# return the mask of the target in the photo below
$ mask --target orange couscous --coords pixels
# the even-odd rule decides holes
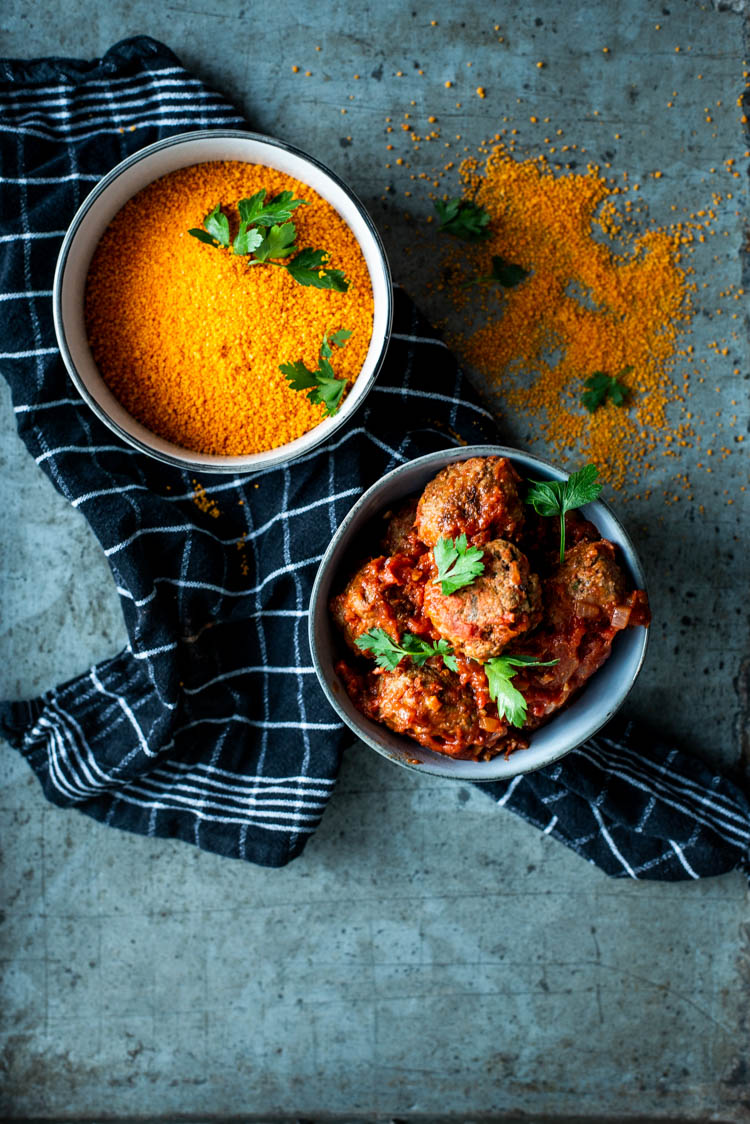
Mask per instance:
[[[324,336],[345,329],[352,333],[345,348],[335,350],[335,377],[354,382],[366,358],[373,327],[373,296],[368,270],[355,236],[336,210],[307,185],[269,167],[238,162],[209,162],[178,170],[148,185],[122,208],[105,232],[92,259],[87,282],[85,310],[87,331],[94,359],[114,395],[135,418],[156,434],[185,448],[206,454],[241,455],[272,449],[296,439],[324,419],[324,408],[290,386],[278,366],[300,360],[315,369]],[[238,223],[237,202],[263,188],[270,198],[286,190],[310,203],[294,211],[298,248],[326,249],[330,266],[343,271],[350,286],[345,293],[298,285],[285,269],[262,263],[249,268],[246,258],[201,243],[187,232],[202,225],[205,217],[219,202],[235,233]]]

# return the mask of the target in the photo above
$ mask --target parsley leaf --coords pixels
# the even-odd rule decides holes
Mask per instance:
[[[503,656],[494,658],[484,663],[490,697],[496,703],[499,718],[506,718],[511,725],[521,727],[525,724],[527,706],[524,696],[512,685],[511,680],[517,673],[517,668],[523,666],[533,666],[544,667],[556,665],[559,660],[540,661],[531,656],[521,655],[517,656]]]
[[[317,378],[317,372],[310,371],[302,360],[291,363],[280,364],[280,369],[285,376],[294,390],[305,390],[317,387],[318,383]]]
[[[497,283],[507,288],[515,287],[529,275],[529,271],[517,264],[510,263],[498,255],[492,256],[492,272],[486,279],[487,281]]]
[[[275,224],[270,226],[254,253],[254,257],[249,264],[263,263],[270,259],[276,259],[288,256],[295,251],[296,228],[292,222],[286,222],[281,225]]]
[[[240,199],[237,205],[241,221],[248,225],[253,224],[257,222],[257,216],[261,214],[263,210],[263,204],[266,197],[266,189],[261,189],[251,197]]]
[[[440,654],[443,658],[444,663],[451,671],[458,672],[458,667],[453,650],[448,641],[441,637],[434,646],[436,654]]]
[[[263,236],[257,229],[247,230],[247,223],[241,222],[239,231],[233,242],[233,253],[236,255],[247,255],[253,252],[263,242]]]
[[[453,594],[459,589],[471,583],[484,572],[484,565],[481,561],[484,552],[477,547],[468,547],[466,533],[454,539],[440,537],[433,548],[433,555],[438,571],[438,575],[433,584],[441,583],[441,591],[443,595]]]
[[[488,275],[482,275],[464,282],[462,287],[467,288],[477,285],[498,284],[505,288],[512,288],[517,286],[529,275],[529,271],[517,264],[510,263],[498,255],[494,255],[492,259],[492,272]]]
[[[310,401],[322,403],[325,407],[327,416],[333,416],[339,408],[348,380],[337,378],[329,362],[321,356],[317,373],[317,391],[309,395]]]
[[[266,189],[261,189],[250,197],[242,199],[237,204],[240,217],[239,231],[231,244],[234,255],[249,257],[248,266],[267,263],[286,269],[298,284],[341,292],[348,291],[349,283],[342,270],[327,267],[329,256],[328,251],[309,248],[300,250],[296,244],[297,231],[290,219],[298,206],[309,205],[308,201],[295,198],[292,191],[284,191],[266,202]],[[229,220],[221,211],[221,204],[217,205],[204,219],[203,228],[191,228],[188,233],[214,248],[230,248]],[[289,258],[292,254],[296,255],[288,262],[277,259]]]
[[[448,233],[463,240],[473,242],[483,240],[490,236],[490,232],[487,228],[490,222],[490,215],[479,205],[473,201],[455,198],[447,201],[435,200],[434,205],[440,220],[438,231]]]
[[[205,230],[198,228],[190,228],[188,233],[202,242],[214,247],[218,248],[220,244],[209,234]]]
[[[595,481],[599,474],[597,466],[593,464],[589,464],[571,475],[566,485],[567,491],[567,498],[564,510],[572,510],[596,499],[602,490],[603,485]]]
[[[567,481],[530,481],[531,485],[524,502],[531,504],[541,516],[552,516],[559,515],[561,532],[560,555],[560,563],[564,560],[565,546],[565,513],[595,500],[602,490],[602,485],[595,480],[599,473],[596,465],[588,464],[577,472],[572,474]]]
[[[288,271],[295,281],[302,285],[342,292],[346,292],[350,286],[342,270],[326,268],[328,257],[327,251],[308,248],[299,252],[286,266]]]
[[[243,199],[238,202],[238,208],[241,220],[248,226],[253,225],[258,225],[267,227],[286,222],[292,217],[293,211],[302,205],[309,205],[309,202],[302,199],[295,199],[292,191],[285,191],[274,197],[266,204],[266,190],[262,189],[251,197]]]
[[[312,404],[324,404],[326,416],[333,416],[338,410],[347,383],[345,379],[336,378],[331,367],[323,358],[315,371],[310,371],[302,361],[280,365],[280,369],[287,379],[292,389],[296,390],[309,391],[308,397]]]
[[[513,289],[528,277],[529,270],[525,270],[522,265],[516,265],[512,262],[508,262],[497,253],[493,258],[493,271],[483,274],[477,278],[462,282],[462,289],[471,289],[472,285],[479,284],[502,284],[504,289]]]
[[[396,643],[383,628],[373,628],[356,639],[355,643],[360,649],[373,655],[378,666],[392,671],[408,656],[417,667],[422,667],[428,659],[435,655],[441,655],[445,664],[453,671],[457,671],[457,665],[453,650],[447,641],[442,638],[435,644],[408,632],[404,633],[400,643]]]
[[[333,353],[326,332],[321,345],[317,370],[311,371],[302,360],[281,364],[279,368],[289,382],[291,388],[295,390],[307,391],[310,402],[314,404],[324,404],[327,416],[333,416],[339,408],[347,383],[346,379],[337,378],[329,360]],[[342,328],[329,338],[339,349],[344,347],[352,332]]]
[[[369,652],[375,659],[378,666],[391,671],[395,670],[406,654],[403,648],[396,644],[385,630],[380,628],[373,628],[354,640],[356,644],[362,651]]]
[[[340,328],[337,333],[335,331],[331,338],[331,343],[336,345],[336,347],[343,347],[347,340],[352,338],[352,334],[348,328]],[[327,346],[325,337],[323,343]]]
[[[344,346],[353,333],[345,328],[340,330],[330,336],[330,343],[340,348]],[[325,358],[330,358],[333,353],[329,343],[327,334],[326,333],[321,349],[321,353]]]
[[[629,388],[615,377],[607,375],[604,371],[597,371],[584,381],[585,389],[581,397],[582,404],[591,414],[610,397],[615,406],[622,406],[629,393]],[[632,365],[622,369],[621,376],[629,373],[633,370]]]
[[[228,217],[221,212],[221,204],[217,204],[209,214],[205,216],[203,223],[204,229],[192,228],[187,232],[204,243],[217,247],[228,248],[230,240]]]

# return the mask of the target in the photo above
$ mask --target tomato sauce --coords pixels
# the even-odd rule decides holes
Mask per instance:
[[[633,589],[618,560],[615,545],[601,539],[597,528],[574,511],[566,515],[566,551],[563,563],[559,558],[559,521],[525,510],[522,519],[515,489],[517,477],[495,466],[491,475],[483,469],[483,479],[503,490],[496,502],[506,539],[500,540],[492,521],[493,493],[481,494],[482,523],[466,521],[476,532],[475,544],[486,547],[489,541],[513,544],[516,553],[523,552],[524,574],[533,569],[528,589],[538,600],[534,612],[518,613],[518,632],[502,653],[529,656],[553,666],[519,666],[511,683],[525,698],[526,714],[522,728],[513,727],[491,698],[484,665],[464,652],[461,635],[492,635],[493,590],[497,587],[497,615],[508,618],[508,583],[520,582],[519,567],[511,566],[485,578],[481,599],[466,592],[445,599],[470,618],[462,623],[463,633],[447,637],[436,628],[435,597],[436,569],[432,549],[420,538],[419,507],[412,501],[392,515],[383,541],[392,552],[367,558],[331,603],[331,613],[348,647],[335,668],[349,696],[363,714],[439,753],[459,758],[484,759],[528,745],[528,735],[568,703],[607,659],[617,633],[627,627],[648,626],[651,616],[645,591]],[[438,653],[420,662],[405,655],[395,668],[376,667],[371,654],[356,641],[374,629],[382,629],[397,646],[410,636],[434,643],[449,640],[455,669]],[[452,529],[472,498],[464,494],[456,497],[445,469],[439,489],[432,488],[429,516],[433,526],[442,519],[438,501],[444,496]]]

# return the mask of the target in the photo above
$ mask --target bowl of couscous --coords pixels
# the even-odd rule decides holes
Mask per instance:
[[[53,292],[55,328],[62,356],[76,388],[101,420],[128,443],[162,461],[199,471],[235,473],[258,470],[293,460],[326,440],[352,416],[372,386],[385,356],[391,328],[392,302],[390,270],[379,235],[361,202],[341,180],[314,158],[276,139],[242,131],[212,130],[168,137],[119,163],[91,192],[72,221],[59,254]]]

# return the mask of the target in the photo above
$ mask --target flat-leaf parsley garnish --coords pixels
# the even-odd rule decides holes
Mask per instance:
[[[492,257],[492,269],[489,276],[479,279],[491,283],[496,283],[507,288],[515,287],[529,275],[529,271],[517,264],[508,262],[498,254]]]
[[[350,286],[342,270],[328,268],[328,251],[307,248],[299,252],[286,266],[289,273],[299,284],[346,293]]]
[[[484,565],[481,560],[484,552],[478,547],[468,547],[467,536],[463,533],[455,539],[440,537],[433,548],[433,555],[439,576],[434,580],[434,584],[441,583],[441,592],[445,595],[453,594],[459,589],[471,583],[484,572]]]
[[[609,398],[615,406],[622,406],[629,393],[629,388],[617,378],[601,371],[597,371],[584,381],[584,390],[581,397],[582,404],[591,414]],[[632,365],[624,368],[620,375],[626,375],[633,370]]]
[[[403,659],[409,657],[417,667],[422,667],[431,656],[440,655],[448,669],[458,671],[453,649],[444,637],[433,643],[407,632],[404,633],[400,643],[394,642],[390,635],[382,628],[373,628],[356,639],[355,643],[360,649],[373,655],[379,667],[392,671],[396,669]]]
[[[329,337],[326,332],[321,345],[317,370],[311,371],[301,359],[291,363],[280,364],[279,368],[289,382],[292,389],[307,392],[311,404],[324,404],[326,416],[333,416],[339,408],[348,380],[337,377],[329,361],[333,354],[331,344],[343,349],[352,332],[342,328]]]
[[[511,680],[517,673],[517,669],[522,666],[537,667],[544,667],[556,665],[559,660],[541,661],[531,656],[520,655],[516,656],[502,656],[491,659],[484,664],[490,697],[496,703],[499,718],[506,718],[511,725],[522,728],[526,719],[527,709],[526,700],[519,690],[513,686]]]
[[[203,224],[204,229],[194,228],[190,229],[188,233],[203,242],[217,248],[221,247],[228,248],[230,243],[230,235],[228,217],[221,212],[221,205],[217,204],[205,217]]]
[[[473,242],[484,240],[490,236],[488,226],[490,222],[490,214],[474,201],[454,198],[446,201],[434,200],[434,206],[440,220],[438,231],[450,234],[463,240]]]
[[[531,504],[541,516],[560,516],[560,562],[564,560],[565,546],[565,513],[595,500],[602,490],[602,484],[595,481],[599,473],[596,465],[589,464],[572,474],[567,481],[530,481],[531,485],[524,502]]]
[[[475,285],[483,285],[496,284],[506,288],[514,288],[524,280],[529,275],[529,271],[517,264],[507,262],[501,255],[494,255],[492,259],[492,266],[491,273],[487,275],[481,275],[463,283],[463,288],[469,288]]]
[[[254,251],[254,255],[248,263],[249,266],[268,262],[271,259],[285,258],[296,251],[296,228],[293,222],[286,222],[282,224],[273,224],[266,231],[265,235],[261,236]],[[258,235],[259,231],[251,231],[248,233]],[[284,264],[271,262],[271,264]]]
[[[348,291],[349,283],[342,270],[328,267],[329,254],[326,250],[307,248],[300,249],[297,243],[297,230],[291,219],[294,211],[301,206],[309,206],[309,201],[295,198],[292,191],[285,191],[267,201],[265,188],[250,196],[239,201],[237,205],[240,217],[239,229],[231,245],[233,254],[248,258],[248,266],[267,264],[286,269],[292,278],[300,285],[343,292]],[[218,249],[230,249],[230,232],[228,219],[218,203],[204,219],[202,228],[191,228],[188,233],[202,242]]]
[[[327,333],[324,337],[323,343],[321,346],[321,354],[326,358],[330,358],[333,353],[331,345],[332,344],[339,348],[343,348],[352,335],[352,331],[345,329],[341,329],[331,335],[329,344]]]
[[[293,211],[302,206],[308,206],[309,202],[300,198],[295,198],[292,191],[284,191],[270,200],[266,203],[266,189],[260,189],[256,194],[237,203],[241,221],[247,226],[263,226],[268,227],[288,221],[292,216]]]

